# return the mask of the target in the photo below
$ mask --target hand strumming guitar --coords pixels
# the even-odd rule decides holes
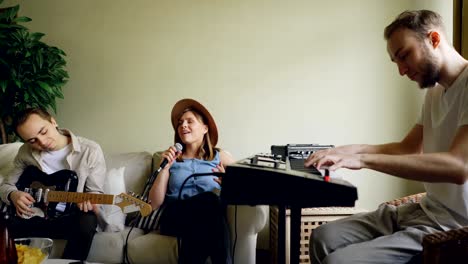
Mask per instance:
[[[31,209],[31,207],[35,201],[35,199],[28,193],[21,191],[14,191],[10,193],[9,198],[10,200],[14,205],[16,209],[16,213],[21,216],[25,215],[29,216],[33,214],[34,213]]]

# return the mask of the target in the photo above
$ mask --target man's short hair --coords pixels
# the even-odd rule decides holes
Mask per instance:
[[[38,115],[45,120],[48,120],[50,123],[52,120],[52,116],[45,109],[39,108],[26,108],[18,113],[14,119],[13,122],[13,126],[15,130],[16,134],[18,134],[17,132],[17,128],[23,124],[25,123],[29,116],[33,114],[37,114]]]
[[[416,34],[420,39],[424,39],[427,35],[431,29],[436,28],[443,31],[445,31],[442,17],[438,13],[428,10],[417,10],[415,11],[405,11],[396,17],[394,21],[385,28],[384,32],[384,36],[385,40],[388,40],[392,34],[396,31],[401,28],[406,28],[416,32]]]

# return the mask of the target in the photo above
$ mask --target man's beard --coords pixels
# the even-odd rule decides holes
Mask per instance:
[[[435,86],[438,82],[440,78],[440,69],[437,64],[436,61],[435,57],[431,54],[425,49],[424,56],[427,58],[422,67],[422,74],[423,72],[421,83],[419,83],[420,88],[430,88]]]

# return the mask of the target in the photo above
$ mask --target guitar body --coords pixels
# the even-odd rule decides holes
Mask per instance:
[[[74,203],[44,202],[44,197],[46,190],[57,191],[76,192],[78,184],[78,176],[74,171],[68,170],[61,170],[49,175],[38,168],[34,166],[28,166],[23,172],[16,184],[17,190],[29,192],[36,202],[33,206],[33,210],[35,211],[35,216],[42,216],[48,218],[55,218],[72,213],[77,208]]]

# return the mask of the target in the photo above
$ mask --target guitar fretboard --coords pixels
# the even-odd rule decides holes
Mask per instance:
[[[90,200],[91,203],[96,204],[114,204],[114,195],[104,194],[84,193],[74,192],[54,191],[50,191],[47,196],[47,200],[51,202],[69,202],[78,203]]]

